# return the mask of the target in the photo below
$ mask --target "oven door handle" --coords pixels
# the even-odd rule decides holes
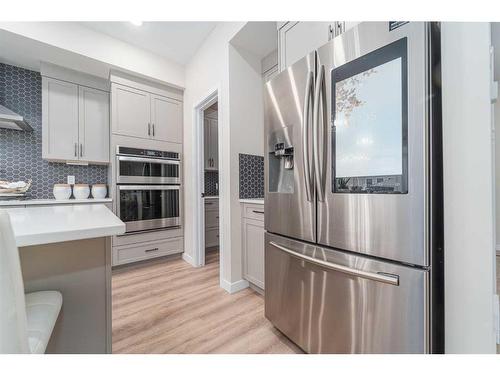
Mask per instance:
[[[146,158],[138,157],[122,156],[118,156],[118,161],[123,161],[142,162],[158,164],[162,164],[179,165],[181,161],[177,160],[161,159]]]
[[[118,185],[118,190],[170,190],[180,190],[180,186],[178,185]]]

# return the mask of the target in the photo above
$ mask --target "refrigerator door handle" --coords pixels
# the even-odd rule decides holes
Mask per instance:
[[[321,65],[316,79],[313,116],[313,138],[314,170],[318,197],[318,201],[323,202],[325,197],[323,175],[325,172],[323,163],[324,155],[320,161],[320,140],[319,133],[320,123],[319,125],[320,104],[322,108],[322,124],[321,124],[323,132],[322,137],[323,142],[322,153],[326,151],[325,144],[325,125],[327,114],[326,116],[325,69],[324,65]]]
[[[305,178],[306,196],[308,201],[311,202],[313,198],[312,193],[313,186],[312,188],[311,168],[309,156],[309,127],[310,123],[309,119],[310,115],[310,106],[312,90],[314,82],[314,77],[313,72],[309,72],[307,77],[303,110],[303,165]]]
[[[370,272],[357,269],[325,261],[308,256],[294,251],[278,244],[270,240],[269,244],[283,251],[292,256],[329,269],[351,275],[375,281],[397,286],[399,285],[399,276],[391,274],[380,272]]]

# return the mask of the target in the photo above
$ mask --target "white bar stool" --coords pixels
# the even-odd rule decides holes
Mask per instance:
[[[0,347],[0,353],[25,353],[44,354],[62,305],[62,294],[57,291],[42,291],[25,294],[18,249],[16,245],[14,235],[8,213],[0,211]]]

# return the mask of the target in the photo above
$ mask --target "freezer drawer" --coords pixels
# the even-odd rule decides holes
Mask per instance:
[[[265,303],[265,315],[276,327],[308,353],[428,353],[428,271],[380,261],[320,247],[266,233],[265,242],[265,280],[266,284]]]

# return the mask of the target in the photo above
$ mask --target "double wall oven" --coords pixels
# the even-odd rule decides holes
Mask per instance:
[[[175,152],[141,149],[117,146],[116,163],[116,182],[117,212],[120,218],[126,225],[126,234],[155,230],[181,227],[181,213],[180,209],[181,195],[180,154]]]

